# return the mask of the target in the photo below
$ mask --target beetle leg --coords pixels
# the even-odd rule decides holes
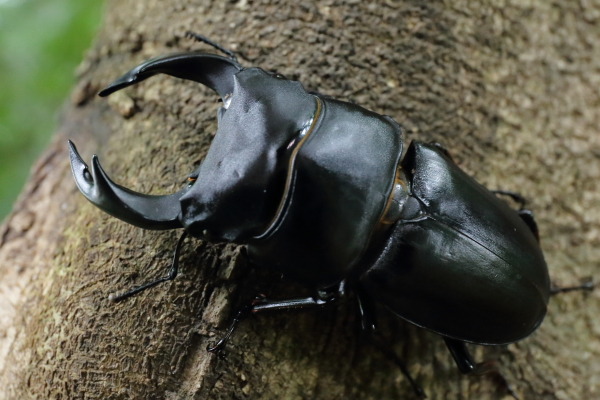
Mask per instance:
[[[323,306],[337,301],[344,293],[344,282],[341,282],[335,292],[331,291],[318,291],[316,296],[301,298],[297,298],[281,300],[271,300],[262,295],[257,296],[250,304],[244,306],[238,311],[225,335],[213,346],[207,346],[207,351],[212,352],[218,352],[222,351],[234,331],[241,320],[245,319],[248,315],[268,310],[277,310]]]
[[[538,242],[540,242],[539,232],[538,227],[533,214],[531,211],[524,208],[527,201],[525,197],[518,193],[510,191],[500,190],[491,190],[491,192],[497,195],[502,195],[510,197],[514,201],[519,204],[518,214],[523,221],[529,228],[534,235]]]
[[[390,350],[391,346],[386,341],[377,329],[375,306],[371,298],[361,290],[356,289],[359,311],[361,318],[361,327],[363,331],[369,333],[373,344],[377,349],[383,353],[385,357],[392,361],[400,370],[409,382],[412,387],[415,394],[418,398],[427,398],[427,397],[422,388],[414,379],[410,374],[405,364],[394,352]]]
[[[493,374],[497,376],[510,395],[517,400],[519,399],[509,383],[499,370],[493,361],[489,361],[480,363],[475,363],[470,353],[466,347],[465,342],[458,340],[444,337],[445,343],[458,367],[459,371],[463,374],[474,375]]]
[[[582,290],[586,290],[590,291],[594,290],[595,285],[592,277],[588,277],[581,280],[581,284],[576,286],[564,287],[558,287],[552,286],[550,290],[550,294],[553,295],[560,293],[574,291]]]
[[[533,214],[530,210],[524,209],[518,210],[518,214],[523,221],[530,229],[533,234],[537,240],[538,244],[540,241],[539,232],[538,227]]]
[[[508,191],[494,190],[493,193],[497,194],[506,195],[510,197],[521,205],[521,209],[517,212],[521,218],[526,224],[534,235],[539,243],[540,240],[538,227],[533,214],[531,211],[523,208],[527,200],[521,195],[517,193]],[[559,287],[553,286],[550,290],[550,295],[554,295],[559,293],[582,290],[593,291],[595,286],[592,277],[588,277],[581,280],[581,284],[580,285],[565,287]]]
[[[168,273],[165,277],[152,281],[140,286],[131,289],[119,295],[112,293],[109,296],[109,300],[116,303],[126,299],[130,297],[154,286],[160,283],[175,279],[178,273],[178,266],[180,251],[183,242],[187,235],[187,232],[184,232],[177,243],[171,267]]]
[[[520,208],[517,213],[526,224],[534,235],[539,243],[540,240],[538,227],[532,211],[525,209],[526,199],[520,194],[512,191],[496,190],[490,191],[495,194],[505,195],[511,197],[516,202],[520,204]],[[565,287],[559,287],[553,286],[550,290],[550,295],[554,295],[559,293],[582,290],[586,290],[590,291],[594,290],[594,283],[592,277],[582,279],[581,285]]]

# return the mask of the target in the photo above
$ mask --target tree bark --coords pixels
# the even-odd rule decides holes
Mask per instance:
[[[66,139],[74,140],[86,160],[98,151],[104,167],[118,183],[144,193],[161,194],[174,192],[204,157],[216,127],[216,96],[197,84],[160,76],[101,100],[94,93],[140,61],[165,53],[210,48],[182,37],[187,30],[196,31],[239,53],[241,64],[277,71],[304,84],[305,88],[358,104],[396,119],[404,128],[405,140],[438,141],[448,148],[460,166],[488,187],[517,191],[526,196],[538,222],[551,277],[560,285],[576,284],[580,277],[596,275],[600,258],[600,94],[600,6],[590,1],[384,1],[377,3],[353,1],[257,1],[220,2],[108,0],[103,28],[78,70],[78,82],[61,114],[60,126],[54,140],[32,169],[30,180],[0,231],[0,399],[389,399],[414,398],[411,387],[395,366],[360,338],[353,298],[337,306],[314,311],[277,312],[253,317],[241,324],[221,359],[204,348],[222,335],[237,305],[259,293],[282,298],[308,293],[303,288],[245,263],[241,248],[186,239],[178,278],[116,305],[107,300],[108,295],[166,274],[178,233],[142,231],[108,216],[89,204],[77,191],[69,169]],[[546,320],[532,336],[516,344],[496,347],[470,346],[477,360],[493,359],[522,399],[600,399],[600,292],[570,293],[551,298]],[[461,377],[440,337],[383,314],[380,324],[430,399],[507,399],[506,389],[491,377]]]

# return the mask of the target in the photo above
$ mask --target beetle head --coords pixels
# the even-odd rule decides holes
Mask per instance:
[[[205,159],[197,172],[197,179],[191,188],[181,199],[183,225],[194,237],[206,233],[212,238],[238,242],[263,232],[274,217],[283,195],[291,154],[311,123],[315,109],[315,99],[304,90],[300,83],[273,76],[258,68],[249,68],[239,72],[234,76],[235,84],[232,96],[226,99],[218,114],[218,130]]]
[[[223,105],[218,112],[218,129],[204,162],[191,177],[192,183],[182,190],[170,196],[149,196],[135,193],[112,182],[104,172],[94,155],[90,172],[71,142],[71,166],[77,185],[86,198],[106,212],[133,225],[148,229],[169,229],[184,227],[192,236],[216,240],[239,242],[260,234],[267,229],[274,217],[284,194],[288,167],[293,152],[313,121],[316,101],[298,82],[286,80],[279,75],[272,75],[258,68],[243,69],[236,63],[224,57],[199,53],[188,53],[160,57],[147,61],[124,75],[98,94],[104,96],[160,73],[200,82],[212,88],[222,97]]]

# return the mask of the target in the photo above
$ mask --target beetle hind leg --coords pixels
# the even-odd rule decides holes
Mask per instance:
[[[588,277],[581,279],[581,285],[562,287],[552,286],[550,290],[550,294],[555,295],[559,293],[584,290],[587,291],[594,291],[595,285],[592,277]]]
[[[470,353],[466,347],[465,342],[458,340],[444,337],[445,343],[453,358],[460,372],[467,375],[476,375],[493,374],[500,380],[501,384],[514,399],[519,400],[517,395],[512,388],[505,377],[498,369],[494,361],[487,361],[479,363],[475,363]]]
[[[357,288],[357,297],[361,322],[362,331],[368,333],[374,346],[389,360],[395,364],[406,378],[410,384],[417,398],[423,399],[427,397],[421,386],[415,380],[411,375],[403,361],[391,350],[391,346],[377,329],[375,310],[375,306],[371,298],[361,290]]]
[[[512,198],[520,207],[518,211],[518,215],[529,228],[539,243],[540,239],[537,222],[535,220],[533,212],[524,208],[527,201],[525,197],[518,193],[510,191],[500,190],[492,190],[491,192],[497,195],[503,195]],[[550,295],[554,295],[561,293],[575,291],[592,291],[595,287],[592,277],[581,278],[581,285],[570,286],[564,287],[552,286],[550,290]]]

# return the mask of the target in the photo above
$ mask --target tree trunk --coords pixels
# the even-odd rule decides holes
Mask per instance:
[[[105,24],[78,71],[78,80],[52,143],[33,168],[29,182],[0,230],[0,399],[243,399],[413,399],[412,389],[395,365],[361,340],[353,298],[336,306],[314,311],[278,312],[252,317],[239,326],[222,359],[204,349],[223,333],[237,306],[260,292],[279,298],[308,293],[299,286],[247,264],[240,248],[187,239],[182,253],[180,277],[116,305],[107,300],[108,295],[166,274],[178,233],[142,231],[106,215],[87,202],[76,190],[68,164],[67,139],[75,141],[86,161],[96,150],[114,181],[138,191],[155,194],[174,192],[204,157],[216,127],[216,96],[197,84],[161,76],[101,100],[94,93],[140,61],[165,53],[210,48],[182,37],[187,30],[196,31],[237,52],[243,66],[259,66],[301,81],[307,89],[351,101],[396,119],[404,128],[405,140],[438,141],[448,148],[460,166],[488,187],[517,191],[526,196],[539,224],[543,247],[553,280],[564,286],[596,273],[600,256],[600,92],[600,8],[587,1],[446,1],[426,2],[386,0],[378,4],[351,0],[310,2],[278,1],[201,2],[120,0],[107,2]],[[545,322],[532,336],[514,345],[495,347],[470,346],[477,360],[493,359],[522,399],[600,399],[600,290],[592,294],[568,293],[552,298]],[[380,324],[430,399],[506,399],[506,389],[491,377],[461,377],[440,337],[383,314]]]

